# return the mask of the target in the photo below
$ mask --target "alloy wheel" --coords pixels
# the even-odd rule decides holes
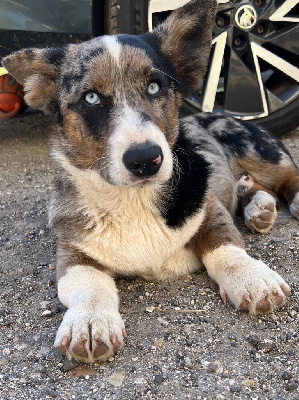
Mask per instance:
[[[218,8],[213,31],[213,43],[210,56],[210,63],[204,80],[197,93],[188,98],[187,102],[197,109],[205,111],[214,111],[246,120],[257,120],[271,115],[286,107],[299,98],[299,0],[218,0]],[[169,11],[186,4],[189,0],[149,0],[148,11],[148,25],[150,30],[168,15]]]

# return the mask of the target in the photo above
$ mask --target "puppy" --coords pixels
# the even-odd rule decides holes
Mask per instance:
[[[126,35],[99,37],[87,42],[62,48],[26,49],[4,58],[3,65],[25,88],[27,104],[55,116],[58,128],[52,143],[52,154],[56,171],[55,187],[50,208],[50,221],[58,236],[57,265],[58,294],[61,301],[68,309],[58,330],[55,345],[59,351],[76,360],[86,362],[104,361],[118,351],[127,333],[118,309],[118,295],[114,280],[117,275],[138,275],[148,279],[169,279],[194,272],[203,263],[210,277],[218,283],[222,299],[251,314],[267,313],[284,304],[290,289],[284,280],[261,261],[252,258],[244,251],[244,243],[231,218],[238,204],[251,231],[266,232],[273,226],[276,216],[276,193],[287,200],[292,215],[299,219],[299,175],[291,156],[280,142],[263,129],[224,116],[205,113],[179,119],[179,109],[188,91],[197,89],[206,69],[211,43],[211,36],[217,4],[215,0],[193,0],[174,12],[154,32],[135,37]]]

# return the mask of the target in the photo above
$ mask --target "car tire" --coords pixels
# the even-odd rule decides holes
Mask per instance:
[[[297,76],[299,77],[299,68],[295,69],[291,78],[287,75],[281,78],[281,83],[279,83],[281,72],[275,70],[275,62],[280,59],[274,53],[274,62],[270,66],[275,72],[274,75],[276,80],[273,84],[275,96],[271,93],[272,88],[264,87],[263,105],[272,97],[272,103],[275,103],[271,111],[270,102],[266,107],[269,112],[261,113],[257,116],[253,113],[247,112],[240,110],[236,112],[227,111],[224,106],[219,108],[215,103],[211,110],[203,106],[204,97],[202,92],[187,99],[182,110],[182,115],[189,115],[202,110],[218,112],[228,115],[247,120],[262,125],[279,137],[289,132],[299,125],[299,86]],[[111,34],[141,34],[148,31],[148,23],[149,19],[148,8],[150,0],[106,0],[105,5],[105,25],[106,33]],[[294,21],[279,22],[279,25],[267,20],[269,34],[275,35],[275,27],[281,30],[277,34],[277,42],[285,33],[285,41],[290,41],[290,35],[294,35],[299,33],[299,17],[293,15]],[[230,0],[218,1],[225,4],[219,4],[217,15],[215,20],[214,39],[224,32],[220,25],[224,22],[218,18],[230,16],[225,8],[227,3],[231,4],[238,3]],[[267,25],[262,20],[254,27],[253,32],[259,43],[262,50],[264,45],[267,50],[272,49],[263,35],[258,36],[257,32],[262,30],[261,26]],[[288,45],[288,49],[282,48],[280,57],[283,59],[285,55],[294,61],[295,66],[299,67],[299,63],[297,51],[297,44],[293,46],[296,54],[290,54],[290,45]],[[287,84],[288,90],[291,94],[285,102],[279,99],[286,97],[286,93],[282,93],[277,99],[275,91],[280,92]],[[153,20],[153,25],[159,23],[159,17],[162,21],[170,12],[165,12],[158,16],[153,14],[156,20]],[[254,0],[250,3],[257,4],[261,7],[267,3],[267,8],[272,0]],[[238,28],[240,27],[233,26],[232,30],[237,33],[246,36],[247,32]],[[207,74],[203,82],[203,89],[208,78],[209,68]],[[294,10],[299,13],[299,0]],[[289,4],[291,0],[286,0],[278,3]],[[258,67],[257,69],[262,76],[262,69]],[[234,70],[234,74],[238,77],[238,70]],[[212,51],[211,57],[210,70],[212,67]],[[261,87],[267,85],[260,84],[261,93],[262,91]],[[239,101],[236,96],[236,105]],[[239,75],[244,74],[244,69]],[[252,102],[246,100],[247,104]],[[274,9],[273,14],[278,10]],[[172,0],[168,0],[170,4]],[[271,53],[268,51],[266,55]]]

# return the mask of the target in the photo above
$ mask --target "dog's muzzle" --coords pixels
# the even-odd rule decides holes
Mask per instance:
[[[145,142],[140,144],[134,143],[129,147],[123,155],[123,163],[128,171],[133,174],[136,178],[143,179],[148,178],[154,176],[159,170],[163,162],[163,153],[161,147],[150,141]]]

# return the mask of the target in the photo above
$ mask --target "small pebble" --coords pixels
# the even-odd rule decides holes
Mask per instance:
[[[241,386],[231,386],[230,389],[230,391],[235,393],[240,392],[241,392]]]
[[[45,310],[41,315],[44,317],[48,317],[52,315],[52,311],[48,310]]]
[[[282,375],[282,379],[284,380],[288,380],[292,379],[293,375],[290,371],[284,371]]]
[[[285,390],[290,391],[296,390],[298,387],[298,383],[294,381],[292,381],[288,383],[285,386]]]
[[[159,375],[155,375],[154,379],[154,383],[157,385],[159,385],[163,382],[164,378],[162,374],[157,374]]]

